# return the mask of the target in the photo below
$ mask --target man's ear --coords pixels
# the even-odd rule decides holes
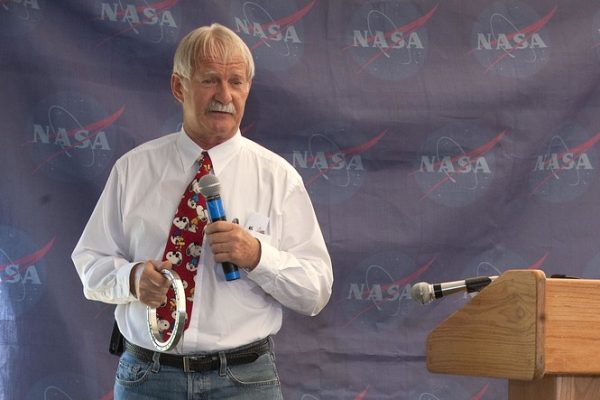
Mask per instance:
[[[183,78],[177,74],[172,74],[171,77],[171,90],[173,95],[177,100],[179,103],[183,104],[184,100],[184,92],[185,88],[184,87]]]

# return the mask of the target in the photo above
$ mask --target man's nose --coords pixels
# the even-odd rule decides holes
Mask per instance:
[[[222,82],[217,85],[217,88],[215,98],[216,100],[225,105],[230,103],[232,100],[231,91],[229,86],[226,82]]]

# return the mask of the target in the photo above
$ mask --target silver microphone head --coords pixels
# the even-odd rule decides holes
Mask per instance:
[[[200,192],[204,197],[209,198],[214,196],[218,196],[220,193],[220,183],[218,179],[215,175],[209,174],[199,179],[198,184]]]
[[[413,300],[420,303],[424,305],[429,303],[433,301],[435,297],[432,285],[425,282],[420,282],[413,285],[411,289],[411,296]]]

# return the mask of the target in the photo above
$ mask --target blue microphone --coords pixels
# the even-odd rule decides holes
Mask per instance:
[[[226,221],[226,217],[220,195],[220,184],[218,178],[212,174],[208,174],[199,179],[198,183],[200,192],[205,198],[210,222],[222,221]],[[239,268],[235,264],[228,262],[223,262],[222,266],[226,281],[232,281],[240,278]]]

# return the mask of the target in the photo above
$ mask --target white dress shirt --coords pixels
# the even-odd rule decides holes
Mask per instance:
[[[238,131],[233,138],[209,150],[215,174],[221,183],[221,196],[228,219],[238,218],[240,223],[261,241],[262,254],[257,268],[234,281],[225,281],[220,264],[216,264],[208,245],[204,243],[195,281],[194,306],[191,313],[190,325],[174,352],[183,354],[228,349],[247,344],[278,332],[282,322],[282,305],[305,315],[316,315],[327,303],[331,294],[333,276],[330,258],[311,203],[300,176],[294,168],[280,156],[245,138]],[[183,130],[140,145],[123,156],[115,163],[103,192],[72,255],[73,262],[82,281],[86,298],[116,305],[115,316],[121,332],[130,342],[149,349],[153,349],[147,327],[146,307],[130,293],[129,276],[134,265],[149,260],[161,260],[174,215],[182,194],[196,172],[195,162],[203,150],[190,139]]]

